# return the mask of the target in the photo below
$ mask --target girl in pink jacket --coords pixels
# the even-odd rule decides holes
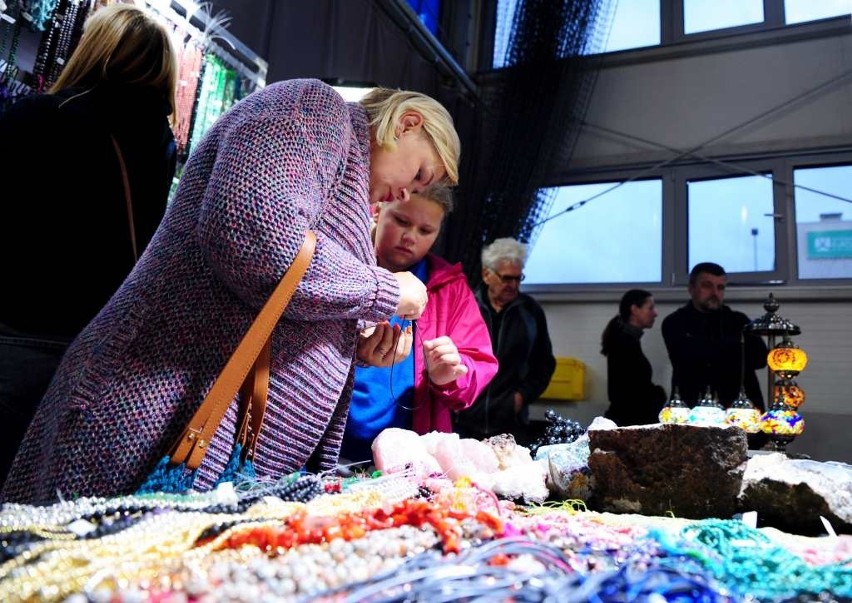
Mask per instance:
[[[374,242],[378,265],[392,272],[411,271],[427,285],[428,301],[420,320],[414,321],[412,353],[404,357],[398,352],[400,345],[365,349],[366,345],[359,345],[359,357],[363,359],[371,355],[385,356],[387,367],[367,366],[356,366],[355,385],[341,450],[341,463],[372,461],[371,443],[384,428],[398,427],[424,434],[431,431],[452,432],[451,413],[468,407],[496,374],[498,363],[492,352],[491,340],[475,299],[459,264],[452,265],[429,252],[439,234],[444,217],[452,210],[452,197],[449,189],[443,186],[434,186],[403,203],[396,201],[379,204],[374,215]],[[390,325],[408,326],[408,321],[394,315]]]

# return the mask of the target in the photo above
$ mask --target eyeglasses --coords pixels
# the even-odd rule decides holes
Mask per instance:
[[[501,274],[495,271],[494,270],[494,274],[500,279],[502,283],[506,284],[512,282],[517,282],[519,283],[525,280],[525,276],[522,272],[519,276],[511,275],[507,275]]]

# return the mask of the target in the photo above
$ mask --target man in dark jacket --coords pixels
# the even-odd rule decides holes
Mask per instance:
[[[690,273],[688,289],[691,301],[665,318],[662,324],[662,334],[673,369],[672,387],[678,387],[681,398],[693,407],[708,388],[717,395],[721,404],[727,408],[738,395],[741,387],[754,405],[763,412],[766,408],[755,371],[767,366],[768,349],[761,337],[742,330],[751,321],[744,313],[733,310],[723,303],[727,279],[724,269],[718,264],[706,262],[697,264]],[[761,447],[762,434],[749,437],[750,447]]]
[[[454,430],[462,436],[481,439],[504,433],[512,434],[519,443],[525,444],[529,404],[537,399],[547,387],[556,366],[543,309],[533,298],[520,292],[520,284],[524,277],[522,272],[527,253],[526,246],[511,238],[500,238],[484,248],[482,254],[482,283],[475,293],[484,319],[488,327],[494,353],[499,362],[498,373],[472,406],[454,415]]]

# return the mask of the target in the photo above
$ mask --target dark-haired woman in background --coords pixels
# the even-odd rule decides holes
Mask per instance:
[[[632,288],[623,295],[619,305],[619,314],[611,319],[602,333],[601,352],[607,359],[607,375],[609,407],[604,415],[620,426],[647,424],[658,422],[658,415],[665,403],[667,396],[664,388],[652,382],[652,366],[642,351],[641,340],[644,330],[653,327],[657,313],[651,292]]]

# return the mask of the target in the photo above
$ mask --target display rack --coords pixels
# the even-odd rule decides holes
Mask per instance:
[[[251,50],[241,41],[230,34],[217,17],[204,8],[210,4],[200,5],[192,0],[146,0],[146,6],[159,12],[171,20],[182,20],[188,34],[204,40],[206,48],[224,61],[245,79],[252,83],[255,89],[263,88],[266,84],[266,78],[268,70],[268,63]]]

